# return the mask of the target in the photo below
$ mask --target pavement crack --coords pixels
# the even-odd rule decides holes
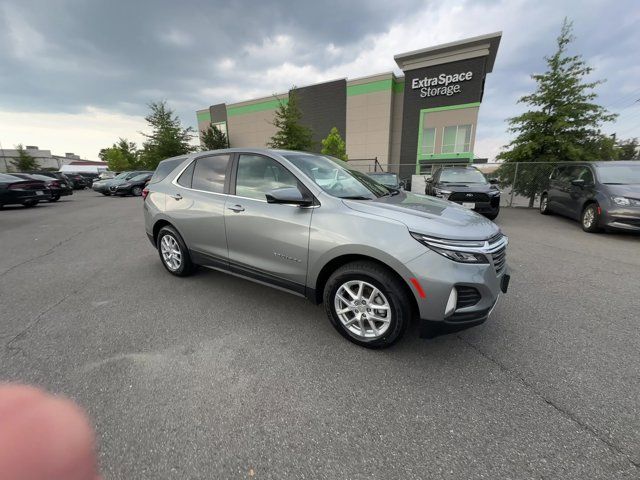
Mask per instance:
[[[52,246],[46,251],[40,254],[28,259],[18,263],[10,267],[4,271],[0,273],[0,276],[3,276],[16,269],[24,265],[47,256],[52,254],[60,247],[66,243],[86,233],[90,232],[108,224],[101,224],[84,229],[60,241]]]
[[[77,293],[77,291],[74,291],[64,296],[52,305],[48,307],[41,312],[18,333],[8,340],[6,344],[5,343],[5,348],[15,353],[16,353],[22,350],[19,347],[12,345],[16,342],[24,338],[28,333],[32,329],[39,324],[42,318],[49,312],[55,308],[66,300],[73,295]]]
[[[497,366],[502,372],[518,381],[561,415],[576,424],[583,430],[607,446],[612,452],[622,456],[636,469],[640,470],[640,464],[633,459],[631,454],[627,453],[623,449],[601,434],[591,426],[585,423],[578,417],[552,400],[548,398],[523,377],[508,368],[499,361],[468,340],[456,333],[457,338],[481,355],[481,356]]]

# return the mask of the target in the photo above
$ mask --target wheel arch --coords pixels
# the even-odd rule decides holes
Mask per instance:
[[[410,300],[410,307],[413,316],[418,313],[419,309],[415,295],[408,283],[398,271],[388,264],[381,260],[368,255],[356,253],[346,253],[333,258],[323,265],[318,274],[314,283],[314,289],[309,299],[316,304],[322,303],[324,288],[329,278],[333,272],[344,265],[357,261],[366,261],[377,264],[387,270],[398,279],[403,286]]]
[[[153,238],[153,242],[157,247],[157,239],[159,232],[163,227],[168,226],[172,227],[174,229],[180,233],[176,227],[169,221],[163,218],[158,220],[154,223],[152,233]]]

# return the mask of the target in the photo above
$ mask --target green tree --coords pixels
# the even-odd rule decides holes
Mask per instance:
[[[293,86],[290,91],[288,101],[278,99],[279,105],[274,117],[273,125],[277,128],[277,131],[268,144],[271,148],[292,150],[309,151],[313,149],[314,143],[312,138],[313,134],[311,129],[301,124],[302,113],[299,109],[297,95]]]
[[[637,138],[633,138],[631,139],[623,140],[616,142],[616,147],[617,153],[616,158],[622,160],[633,160],[640,159],[639,143]]]
[[[114,147],[104,149],[104,160],[107,164],[109,169],[114,172],[120,172],[125,171],[131,168],[131,166],[126,156],[123,151],[118,148]]]
[[[222,149],[228,148],[229,144],[227,135],[217,126],[210,124],[208,128],[201,131],[202,151]]]
[[[143,144],[140,160],[145,167],[151,170],[155,169],[159,162],[167,158],[188,153],[196,149],[190,143],[194,135],[194,131],[191,127],[183,128],[179,118],[167,105],[165,101],[160,102],[153,102],[149,104],[150,112],[145,118],[152,131],[150,134],[142,133],[147,139]]]
[[[39,167],[39,165],[35,158],[29,154],[22,144],[19,144],[15,146],[18,154],[18,157],[12,160],[11,159],[11,163],[16,170],[16,171],[21,172],[33,170],[37,170]]]
[[[348,158],[346,151],[346,144],[340,135],[338,129],[334,126],[329,133],[326,138],[321,141],[322,146],[321,153],[335,157],[347,162]]]
[[[568,55],[567,48],[573,40],[572,23],[565,19],[560,34],[557,38],[557,50],[551,57],[545,57],[547,69],[544,73],[531,75],[536,84],[536,90],[532,94],[523,96],[518,102],[528,105],[528,111],[508,120],[510,126],[509,131],[516,136],[497,157],[505,163],[500,169],[500,177],[507,186],[512,183],[516,164],[522,162],[536,162],[536,164],[518,164],[517,179],[513,187],[515,193],[529,197],[529,206],[533,206],[536,196],[545,186],[551,166],[548,162],[569,161],[589,161],[601,159],[601,155],[610,149],[609,138],[601,133],[600,126],[615,119],[616,115],[610,113],[603,107],[594,103],[598,95],[592,90],[603,81],[587,81],[592,70],[579,55]]]

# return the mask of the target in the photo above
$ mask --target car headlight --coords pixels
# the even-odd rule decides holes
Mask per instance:
[[[614,196],[616,197],[612,197],[612,200],[616,205],[621,206],[640,206],[640,200],[630,199],[631,198],[622,197]]]
[[[447,199],[452,192],[452,191],[447,190],[438,188],[435,188],[434,191],[436,197]]]
[[[473,251],[473,249],[483,248],[485,245],[485,241],[462,241],[441,239],[430,237],[417,233],[410,233],[415,239],[430,249],[439,254],[454,261],[461,263],[484,264],[488,264],[489,262],[486,256],[482,253]]]

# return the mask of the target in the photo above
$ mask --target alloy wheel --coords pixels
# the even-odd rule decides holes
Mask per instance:
[[[585,211],[583,215],[583,223],[584,227],[588,229],[592,227],[595,221],[595,211],[593,207],[588,207]]]
[[[179,245],[176,239],[171,234],[167,234],[162,237],[160,244],[160,248],[163,260],[167,266],[171,271],[175,271],[179,269],[182,263],[182,253]]]
[[[335,311],[344,328],[358,338],[369,340],[378,338],[384,335],[390,327],[392,318],[390,303],[382,292],[372,284],[361,280],[344,282],[336,291],[334,301]]]

